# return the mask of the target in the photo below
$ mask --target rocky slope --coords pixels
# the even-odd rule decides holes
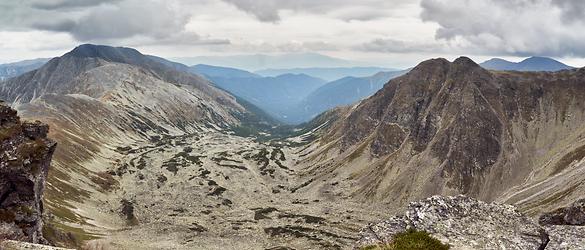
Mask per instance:
[[[317,197],[301,189],[311,178],[297,175],[298,152],[284,143],[261,143],[252,138],[235,136],[232,128],[246,123],[251,118],[249,109],[236,102],[235,98],[195,75],[176,71],[182,66],[145,55],[131,49],[84,45],[61,57],[52,60],[42,68],[1,84],[0,95],[17,107],[23,117],[38,118],[52,127],[50,136],[61,145],[56,149],[45,197],[46,221],[44,232],[49,242],[62,247],[104,249],[258,249],[288,246],[301,249],[316,248],[337,248],[349,246],[357,239],[357,231],[367,222],[380,217],[383,210],[342,198],[332,191],[327,197]],[[337,205],[338,198],[347,200]]]
[[[303,152],[309,156],[305,159],[307,175],[318,176],[313,184],[306,187],[317,192],[324,186],[320,180],[344,183],[345,193],[363,201],[389,202],[393,206],[404,206],[410,201],[438,194],[463,194],[489,201],[498,200],[516,204],[522,209],[535,213],[549,210],[576,200],[582,191],[583,149],[585,142],[585,103],[581,100],[585,90],[585,69],[567,70],[554,73],[502,72],[489,72],[467,58],[460,58],[452,62],[442,59],[425,61],[403,76],[390,81],[383,89],[348,112],[345,117],[332,126],[328,135]]]
[[[4,103],[0,103],[0,233],[0,240],[14,240],[35,243],[45,243],[42,233],[43,223],[42,217],[44,211],[43,200],[43,193],[52,156],[57,144],[47,138],[48,126],[40,123],[21,122],[15,111]]]
[[[554,228],[543,227],[521,213],[514,206],[494,203],[487,203],[463,196],[451,197],[435,196],[424,200],[411,203],[408,207],[404,215],[396,216],[378,223],[370,224],[361,231],[361,237],[356,246],[361,247],[392,242],[393,236],[408,229],[412,229],[429,232],[434,237],[450,245],[451,249],[560,249],[580,249],[585,243],[581,233],[585,232],[584,228],[573,226],[558,226]]]
[[[122,156],[118,148],[123,148],[133,143],[155,141],[159,138],[193,133],[197,131],[218,130],[236,126],[249,115],[248,111],[236,102],[234,97],[215,87],[202,77],[182,72],[150,58],[133,49],[91,45],[83,45],[60,57],[53,59],[39,69],[0,83],[0,97],[14,105],[23,117],[38,119],[52,126],[51,136],[62,146],[56,149],[51,172],[48,177],[45,208],[49,211],[50,239],[61,241],[80,242],[103,233],[101,229],[92,231],[83,229],[83,225],[93,229],[97,219],[92,209],[111,195],[105,187],[116,180],[104,173]]]

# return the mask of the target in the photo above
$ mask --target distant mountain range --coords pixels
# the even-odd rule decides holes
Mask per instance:
[[[35,59],[22,61],[13,63],[4,64],[0,64],[0,80],[18,76],[22,74],[39,68],[51,59],[47,58],[38,58],[40,59]]]
[[[258,54],[250,55],[220,56],[206,56],[192,57],[170,58],[172,60],[188,65],[204,64],[209,65],[220,65],[224,67],[228,67],[248,70],[249,71],[254,71],[271,68],[284,68],[317,67],[344,67],[367,66],[363,63],[345,60],[316,53],[292,53],[294,54],[271,55]]]
[[[294,123],[298,123],[305,122],[330,109],[341,106],[349,105],[359,101],[372,95],[382,88],[389,80],[402,75],[408,72],[408,70],[402,71],[380,72],[372,76],[366,77],[346,77],[326,84],[313,92],[301,101],[295,109],[296,113],[290,120]]]
[[[196,65],[191,68],[194,72],[204,76],[221,88],[228,91],[236,96],[240,97],[264,110],[279,120],[286,121],[291,111],[301,100],[320,87],[324,85],[327,81],[304,74],[286,74],[273,77],[264,77],[245,71],[232,68],[209,66],[211,65]]]
[[[338,67],[336,68],[303,68],[281,69],[267,69],[263,70],[255,71],[255,73],[263,76],[276,76],[284,74],[305,74],[327,80],[328,81],[335,81],[348,76],[353,77],[364,77],[371,76],[379,72],[397,71],[399,70],[394,69],[375,67]]]
[[[531,57],[519,62],[511,62],[503,59],[495,58],[489,60],[480,64],[483,68],[493,70],[525,71],[557,71],[574,68],[551,58],[543,57]]]
[[[190,68],[193,72],[204,76],[221,88],[230,92],[261,108],[282,122],[296,124],[307,122],[321,113],[339,106],[349,105],[369,96],[380,89],[392,78],[405,74],[408,71],[376,72],[366,77],[356,77],[343,75],[344,69],[332,69],[331,73],[335,73],[344,78],[330,82],[302,73],[285,73],[281,75],[265,77],[238,69],[205,65],[197,65]],[[378,69],[380,68],[361,68],[365,71]]]

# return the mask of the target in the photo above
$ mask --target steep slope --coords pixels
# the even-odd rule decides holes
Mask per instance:
[[[305,122],[315,117],[325,111],[336,107],[348,105],[355,103],[362,99],[372,95],[383,87],[389,80],[404,74],[408,71],[394,71],[392,72],[381,72],[369,77],[347,77],[328,83],[314,91],[300,102],[294,110],[296,113],[292,117],[296,123]]]
[[[2,80],[14,77],[19,76],[25,73],[39,68],[51,59],[40,58],[40,59],[27,60],[19,62],[4,64],[0,64],[0,80]]]
[[[15,111],[3,103],[0,103],[0,153],[1,151],[0,161],[0,240],[14,240],[35,243],[45,243],[42,233],[43,221],[43,194],[51,160],[56,144],[47,138],[48,127],[40,122],[31,123],[21,122]]]
[[[334,81],[339,80],[346,77],[368,77],[373,75],[379,72],[388,71],[399,71],[395,69],[382,68],[378,67],[340,67],[338,68],[302,68],[280,69],[266,69],[257,71],[254,73],[264,76],[276,76],[286,74],[304,74],[323,79],[329,81]]]
[[[19,109],[23,118],[39,119],[52,127],[51,135],[61,146],[55,152],[52,171],[48,178],[45,207],[52,214],[49,225],[50,240],[62,242],[83,240],[98,233],[95,223],[102,223],[106,213],[94,211],[98,204],[111,198],[110,190],[118,182],[106,172],[122,157],[118,149],[135,143],[154,141],[171,136],[190,134],[195,132],[219,130],[239,125],[241,118],[250,114],[232,96],[217,88],[201,77],[179,71],[153,60],[132,49],[90,45],[82,45],[61,57],[53,59],[41,68],[1,83],[0,97]],[[76,238],[60,234],[61,231],[72,233]]]
[[[236,137],[234,126],[246,124],[250,118],[262,121],[262,114],[251,113],[254,107],[244,102],[240,105],[235,98],[197,76],[177,71],[184,67],[159,58],[145,56],[131,49],[84,45],[35,71],[2,83],[0,97],[12,102],[23,117],[39,119],[51,126],[51,135],[60,145],[55,151],[44,200],[46,222],[43,231],[49,242],[62,247],[97,249],[264,249],[287,246],[299,249],[338,248],[351,245],[365,221],[371,221],[381,216],[383,209],[368,205],[348,200],[342,204],[332,203],[333,199],[319,199],[298,189],[311,178],[297,175],[297,153],[284,142],[258,142],[255,137]]]
[[[493,70],[500,70],[523,71],[558,71],[568,69],[573,69],[573,67],[567,65],[555,60],[551,58],[543,57],[531,57],[519,62],[512,62],[497,58],[494,58],[480,64],[480,65],[486,69]]]
[[[574,178],[583,168],[577,164],[582,160],[581,148],[585,145],[584,135],[585,105],[581,97],[585,92],[585,69],[563,71],[555,73],[489,72],[467,58],[459,58],[453,63],[440,59],[425,61],[404,76],[392,80],[380,91],[354,108],[312,147],[306,149],[307,174],[319,176],[309,188],[316,192],[326,187],[319,179],[347,183],[338,187],[359,200],[389,202],[393,206],[401,206],[412,200],[436,194],[465,194],[489,201],[498,199],[517,204],[525,210],[529,205],[537,212],[570,201],[583,190],[582,177]],[[514,195],[527,188],[534,188],[518,196]],[[535,189],[534,183],[544,184]]]

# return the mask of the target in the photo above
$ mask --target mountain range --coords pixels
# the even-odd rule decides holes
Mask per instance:
[[[327,82],[312,75],[287,73],[273,77],[263,77],[246,71],[230,68],[205,65],[197,65],[190,68],[192,72],[203,75],[223,89],[228,91],[263,109],[278,120],[287,124],[299,124],[309,121],[321,113],[339,106],[349,105],[373,94],[380,89],[387,81],[408,71],[380,72],[368,77],[345,77],[336,81]],[[343,76],[346,71],[340,68],[332,70]],[[369,68],[368,70],[374,71],[378,68]]]
[[[364,65],[363,63],[350,61],[315,53],[289,53],[291,54],[269,55],[260,54],[248,55],[220,56],[209,56],[189,57],[169,58],[172,60],[188,65],[206,64],[207,65],[220,65],[224,67],[228,67],[242,69],[250,71],[255,71],[270,68],[288,68],[311,67],[352,67]]]
[[[544,214],[549,222],[567,221],[563,213],[573,212],[585,190],[585,112],[585,69],[530,72],[487,70],[464,56],[452,62],[444,59],[426,60],[409,71],[383,72],[367,77],[348,77],[329,82],[302,73],[267,77],[237,69],[204,65],[189,66],[142,53],[134,49],[85,44],[49,61],[39,68],[0,82],[0,98],[17,110],[23,119],[39,120],[51,127],[47,136],[57,142],[48,176],[43,203],[30,199],[44,219],[43,236],[51,245],[73,248],[106,249],[196,249],[212,246],[223,249],[331,249],[350,248],[360,239],[369,242],[396,228],[403,230],[411,223],[428,231],[435,225],[458,225],[439,231],[450,237],[457,234],[455,244],[466,245],[472,240],[455,231],[486,232],[485,228],[465,219],[470,213],[487,226],[497,228],[495,221],[512,224],[515,229],[498,231],[498,239],[507,240],[506,232],[511,231],[528,245],[546,245],[549,240],[559,243],[555,229],[547,226],[545,232],[526,217]],[[40,139],[46,142],[47,127],[39,123],[24,123],[15,130],[7,130],[7,119],[17,119],[14,111],[4,105],[2,136],[14,142],[1,144],[7,147],[23,142],[33,145]],[[308,121],[300,126],[283,126],[266,115],[285,105],[304,110],[296,122]],[[456,195],[460,194],[490,202],[513,204],[525,215],[506,205],[485,203],[466,198],[432,198],[410,206],[406,214],[379,224],[370,224],[404,209],[408,203],[435,195]],[[35,215],[33,228],[38,235],[41,216]],[[2,205],[15,201],[15,197],[3,195]],[[43,189],[35,186],[23,191],[28,195]],[[412,216],[422,210],[430,217]],[[31,214],[20,209],[17,214]]]
[[[327,188],[329,182],[342,183],[350,195],[360,200],[384,202],[392,206],[402,206],[410,201],[438,194],[444,195],[463,194],[489,201],[496,201],[514,204],[527,213],[534,214],[568,204],[577,199],[583,191],[582,178],[576,174],[585,169],[583,153],[585,129],[583,125],[585,105],[581,97],[585,91],[585,69],[544,72],[487,71],[469,59],[464,57],[451,62],[441,58],[423,62],[403,76],[393,79],[374,95],[348,110],[341,110],[338,119],[317,143],[319,147],[307,149],[303,154],[309,154],[305,161],[312,176],[321,176],[306,187],[314,192]]]
[[[329,81],[333,81],[338,80],[345,77],[368,77],[380,72],[399,71],[395,69],[382,68],[378,67],[348,67],[344,68],[304,68],[282,69],[267,69],[263,70],[255,71],[256,74],[264,76],[276,76],[284,74],[305,74],[309,75]]]
[[[484,68],[492,70],[499,70],[522,71],[558,71],[568,69],[572,69],[574,68],[551,58],[543,57],[531,57],[518,62],[511,62],[503,59],[495,58],[489,60],[480,64]]]
[[[13,63],[3,64],[0,65],[0,80],[18,76],[22,74],[39,68],[48,61],[51,60],[46,58],[41,58],[39,59],[27,60]]]

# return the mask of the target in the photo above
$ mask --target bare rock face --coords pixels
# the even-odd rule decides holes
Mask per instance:
[[[441,241],[450,245],[452,249],[545,249],[550,240],[546,231],[536,223],[516,210],[514,206],[491,203],[487,203],[463,196],[449,197],[434,196],[425,200],[411,203],[404,215],[394,217],[376,224],[367,226],[361,233],[361,239],[357,242],[358,247],[390,242],[395,234],[411,228],[427,232]]]
[[[39,122],[33,123],[21,122],[15,110],[0,103],[0,239],[6,239],[36,243],[44,242],[42,235],[43,192],[45,187],[45,183],[52,155],[57,144],[47,138],[48,126]]]
[[[539,223],[543,225],[568,225],[585,226],[585,199],[581,199],[573,203],[571,206],[557,209],[557,210],[547,213],[543,214],[539,219]]]

